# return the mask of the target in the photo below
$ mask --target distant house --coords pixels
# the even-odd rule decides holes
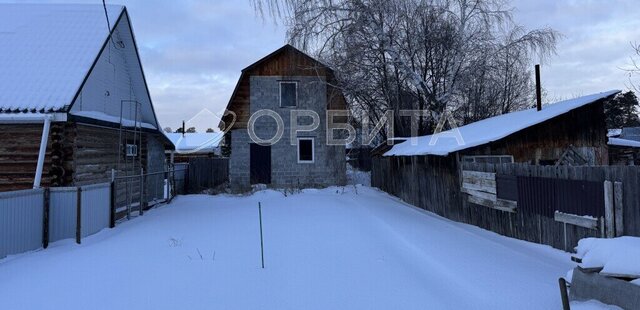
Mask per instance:
[[[242,70],[241,75],[226,109],[235,113],[237,117],[229,133],[231,150],[229,171],[230,185],[235,188],[247,188],[252,184],[269,184],[276,187],[303,186],[317,187],[344,184],[346,179],[345,147],[340,145],[326,145],[326,110],[346,110],[344,97],[331,83],[335,79],[331,69],[290,45],[286,45]],[[248,128],[249,120],[252,114],[263,109],[273,110],[283,122],[284,129],[282,137],[278,142],[272,145],[260,145],[250,138]],[[299,131],[290,136],[292,110],[313,110],[319,115],[320,126],[315,131]],[[268,139],[277,135],[276,122],[273,115],[260,117],[254,125],[255,133],[260,139]],[[299,123],[308,122],[310,118],[301,117]],[[225,121],[229,125],[231,120],[226,116]]]
[[[164,133],[173,144],[176,149],[169,152],[172,152],[176,163],[183,162],[188,162],[190,158],[203,157],[208,158],[221,156],[221,143],[224,138],[224,133],[219,132],[215,133]]]
[[[107,26],[103,5],[66,5],[0,4],[0,191],[24,189],[33,187],[82,185],[110,181],[114,168],[117,175],[139,174],[142,168],[146,172],[164,171],[166,165],[165,148],[172,148],[171,144],[161,131],[151,101],[128,13],[124,6],[108,5],[107,9],[111,28]]]
[[[609,130],[608,138],[609,152],[609,165],[640,165],[640,127],[628,127],[626,128]]]

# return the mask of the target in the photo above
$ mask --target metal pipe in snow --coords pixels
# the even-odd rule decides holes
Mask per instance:
[[[44,122],[43,129],[38,157],[36,171],[33,186],[33,188],[40,188],[43,170],[44,162],[45,155],[48,142],[48,138],[49,134],[51,121],[54,116],[48,115],[44,117]]]
[[[542,107],[541,96],[541,84],[540,69],[540,65],[536,63],[535,68],[536,88],[536,105],[537,111],[541,111]]]

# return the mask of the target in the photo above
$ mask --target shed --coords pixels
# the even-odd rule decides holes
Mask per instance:
[[[640,127],[627,127],[625,128],[609,130],[608,138],[609,154],[609,165],[640,165]]]
[[[43,186],[76,186],[110,181],[113,169],[118,176],[160,171],[164,171],[166,165],[165,148],[172,148],[171,143],[161,131],[150,97],[129,16],[124,6],[107,5],[51,4],[0,4],[0,113],[0,191],[16,190]],[[105,19],[105,8],[110,24]]]
[[[189,158],[202,158],[221,157],[221,147],[224,137],[224,133],[220,132],[208,132],[206,133],[165,133],[168,139],[173,143],[175,150],[171,151],[174,155],[174,162],[189,162]]]

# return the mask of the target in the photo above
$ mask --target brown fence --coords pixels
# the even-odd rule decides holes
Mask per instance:
[[[189,160],[189,172],[187,181],[188,193],[199,193],[204,190],[213,188],[228,181],[229,172],[228,168],[229,164],[228,158],[200,158],[196,157]]]
[[[565,250],[571,250],[581,238],[592,236],[604,236],[605,197],[611,196],[610,205],[615,204],[616,214],[611,213],[612,226],[619,230],[617,234],[640,236],[640,200],[638,196],[639,168],[631,166],[574,167],[570,166],[534,166],[526,164],[488,164],[466,163],[459,167],[454,157],[416,156],[412,157],[377,157],[373,158],[372,184],[416,206],[456,221],[472,224],[507,236],[548,245]],[[611,191],[606,191],[605,181],[611,181]]]

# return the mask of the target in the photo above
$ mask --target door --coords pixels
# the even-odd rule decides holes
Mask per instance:
[[[250,184],[271,184],[271,146],[264,146],[253,143],[250,144]]]

